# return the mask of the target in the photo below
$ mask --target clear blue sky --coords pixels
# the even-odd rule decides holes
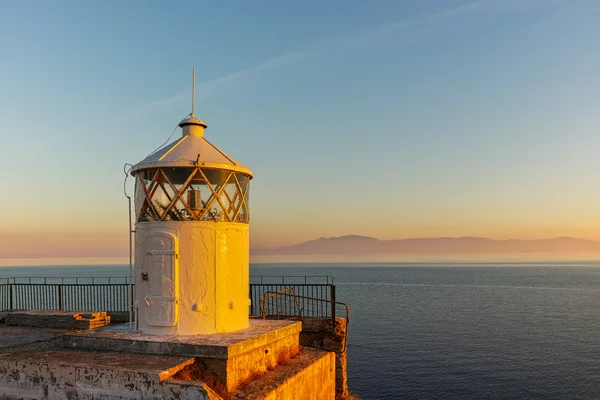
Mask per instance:
[[[252,246],[267,247],[315,238],[355,233],[384,238],[427,236],[547,237],[565,235],[600,239],[600,22],[600,2],[595,0],[375,1],[81,2],[6,1],[0,14],[0,122],[3,180],[0,202],[0,257],[55,256],[120,256],[126,254],[127,206],[122,193],[123,163],[136,163],[161,144],[190,109],[191,68],[197,67],[197,115],[208,123],[207,138],[252,169]]]

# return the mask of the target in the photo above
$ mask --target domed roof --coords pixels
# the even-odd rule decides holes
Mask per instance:
[[[236,160],[219,149],[207,140],[204,136],[204,129],[208,126],[204,122],[190,115],[190,116],[181,121],[179,125],[183,130],[183,134],[181,138],[147,156],[144,160],[135,165],[132,169],[133,174],[140,170],[161,167],[193,167],[197,166],[218,169],[230,170],[242,173],[252,178],[252,171]]]

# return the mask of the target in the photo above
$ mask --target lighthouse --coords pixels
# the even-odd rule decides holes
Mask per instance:
[[[192,113],[180,122],[181,137],[170,144],[151,154],[132,168],[131,173],[135,178],[135,311],[138,330],[144,333],[162,335],[192,335],[234,332],[248,327],[249,285],[249,183],[253,176],[252,171],[208,141],[205,136],[207,124],[194,116],[192,104]]]

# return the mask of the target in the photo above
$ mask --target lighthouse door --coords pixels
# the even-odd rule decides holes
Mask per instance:
[[[150,326],[174,326],[177,320],[177,268],[177,258],[176,239],[168,233],[161,233],[148,236],[144,243],[145,255],[140,281],[144,295],[145,315],[146,323]]]

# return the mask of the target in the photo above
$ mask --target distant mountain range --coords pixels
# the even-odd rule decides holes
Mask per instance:
[[[567,237],[561,237],[537,240],[524,240],[518,239],[498,240],[476,237],[460,237],[420,238],[396,240],[380,240],[375,238],[357,235],[348,235],[339,237],[321,238],[298,244],[271,249],[257,249],[253,251],[253,255],[300,255],[304,256],[327,255],[358,255],[362,256],[383,255],[504,255],[530,253],[545,254],[579,254],[584,253],[591,254],[595,253],[600,254],[600,242]]]

